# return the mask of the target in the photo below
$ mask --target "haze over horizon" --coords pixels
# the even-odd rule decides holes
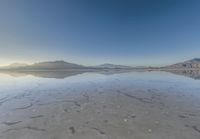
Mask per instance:
[[[48,4],[46,0],[0,0],[0,65],[7,65],[15,62],[30,63],[45,61],[64,60],[68,62],[86,65],[96,65],[105,63],[109,63],[136,66],[155,66],[166,65],[191,59],[200,57],[200,43],[199,39],[200,33],[200,15],[200,1],[196,0],[117,0],[48,0]]]

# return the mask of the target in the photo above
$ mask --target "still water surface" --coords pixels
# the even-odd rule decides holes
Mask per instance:
[[[0,139],[67,139],[65,138],[80,139],[130,139],[134,138],[139,139],[189,139],[200,139],[200,80],[187,75],[164,72],[153,71],[151,72],[133,72],[119,73],[111,72],[97,73],[93,72],[81,73],[50,72],[40,73],[0,73]]]

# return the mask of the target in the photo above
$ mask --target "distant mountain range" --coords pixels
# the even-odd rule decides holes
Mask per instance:
[[[6,66],[0,67],[1,70],[59,70],[78,69],[116,69],[161,69],[159,70],[165,69],[163,70],[172,69],[172,70],[179,69],[199,69],[200,71],[200,58],[194,58],[196,59],[189,60],[184,62],[178,63],[171,65],[163,67],[134,67],[122,65],[106,64],[99,65],[95,66],[85,66],[76,64],[63,61],[62,60],[58,61],[51,61],[35,63],[30,65],[21,63],[14,63],[10,65]]]
[[[164,67],[164,68],[171,69],[200,69],[200,58],[194,58],[194,59],[183,62],[178,63],[168,66]]]
[[[11,64],[7,66],[6,66],[2,68],[18,68],[28,66],[28,64],[18,63],[14,63],[12,64]]]
[[[73,69],[80,68],[84,68],[84,66],[76,64],[70,63],[63,61],[55,61],[51,62],[42,62],[33,64],[29,66],[28,67],[28,68],[35,69]]]
[[[0,68],[1,69],[5,69],[9,70],[7,69],[20,70],[54,70],[69,69],[73,69],[84,68],[84,66],[76,64],[70,63],[63,61],[50,61],[46,62],[42,62],[36,63],[30,65],[21,63],[15,63],[7,66],[1,67]]]
[[[129,69],[134,67],[120,65],[108,64],[104,64],[96,66],[85,66],[76,64],[63,61],[46,61],[48,62],[43,62],[35,63],[30,65],[21,63],[14,63],[7,66],[0,67],[1,70],[59,70],[76,69]]]
[[[134,68],[130,66],[118,65],[110,64],[106,63],[106,64],[99,65],[94,67],[95,68],[102,68],[105,69],[103,68],[112,69],[125,69]]]

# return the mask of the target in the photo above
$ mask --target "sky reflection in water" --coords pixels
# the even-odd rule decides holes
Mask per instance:
[[[123,86],[124,88],[133,87],[149,87],[161,89],[167,89],[173,87],[179,90],[184,90],[184,91],[188,90],[192,91],[200,89],[200,80],[193,79],[184,75],[180,75],[167,72],[150,71],[152,72],[137,72],[115,73],[111,73],[107,74],[103,73],[96,73],[92,72],[68,74],[64,73],[53,72],[49,73],[41,74],[32,74],[22,73],[18,74],[10,73],[0,73],[0,95],[1,97],[17,93],[23,92],[27,90],[37,89],[41,90],[56,89],[54,90],[65,88],[72,88],[91,87],[97,85],[106,87],[111,86],[115,87],[116,86]]]

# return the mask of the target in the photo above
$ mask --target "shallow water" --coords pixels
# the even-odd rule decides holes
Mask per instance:
[[[200,139],[200,80],[195,80],[189,76],[185,76],[164,72],[153,71],[151,72],[106,72],[100,73],[90,72],[82,73],[78,72],[74,73],[58,72],[44,73],[0,73],[0,139],[91,139],[157,139]]]

